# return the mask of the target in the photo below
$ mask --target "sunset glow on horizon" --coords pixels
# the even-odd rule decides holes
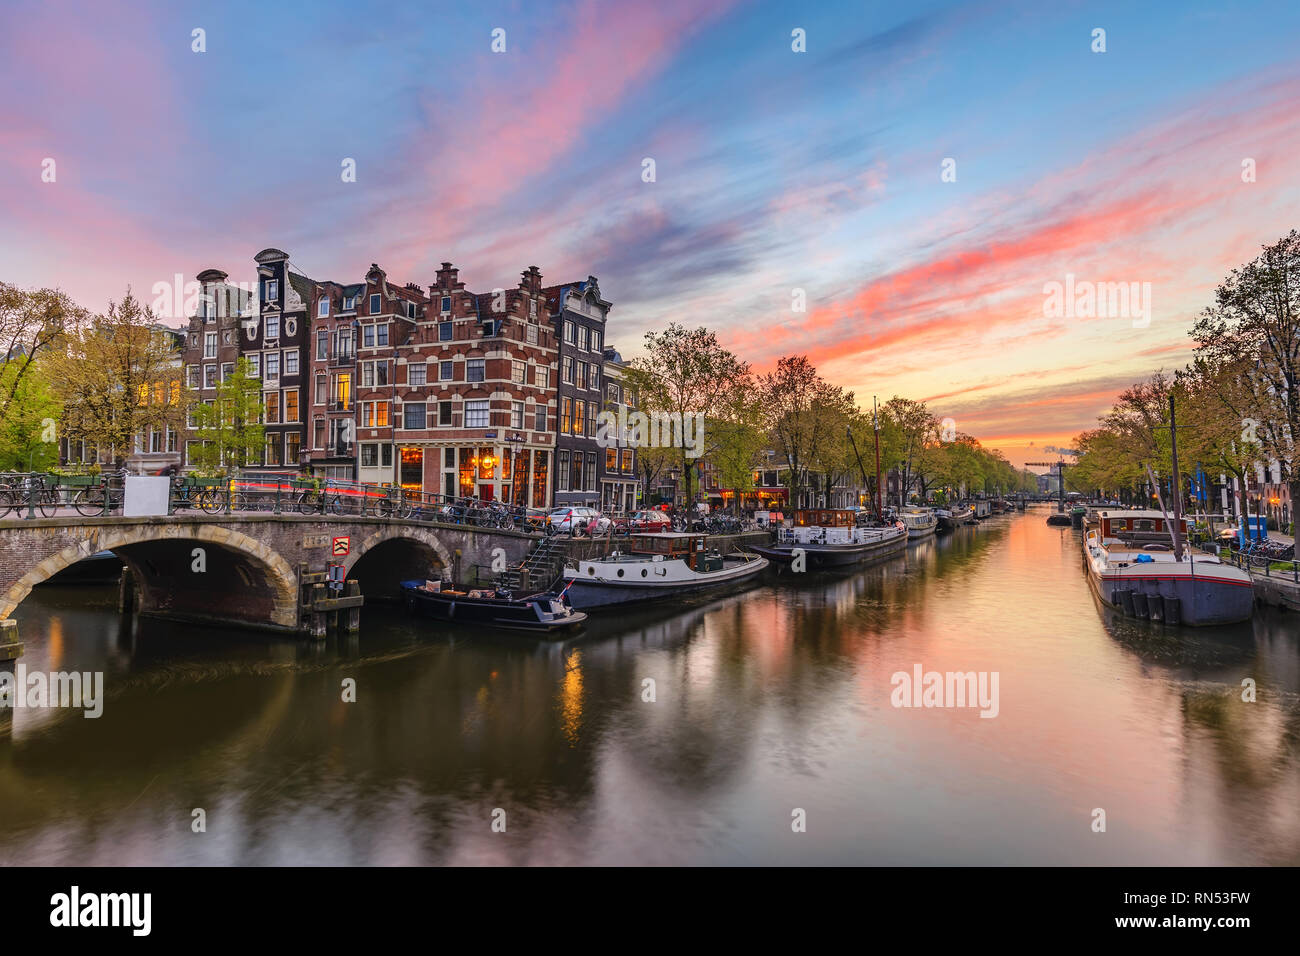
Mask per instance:
[[[885,5],[719,2],[599,3],[582,0],[545,9],[514,3],[465,5],[436,15],[417,3],[373,16],[346,4],[228,4],[213,10],[180,4],[9,3],[0,17],[0,79],[6,92],[0,134],[0,279],[24,288],[59,287],[96,311],[130,287],[146,302],[155,284],[215,267],[252,282],[257,251],[286,249],[296,270],[314,279],[357,283],[374,261],[396,282],[429,285],[439,262],[453,261],[473,291],[512,286],[535,263],[549,284],[595,276],[612,306],[607,342],[628,357],[638,353],[643,334],[673,321],[717,329],[723,343],[762,372],[784,355],[806,354],[828,380],[853,390],[862,407],[897,394],[920,400],[1017,464],[1054,458],[1131,383],[1191,359],[1190,327],[1226,274],[1300,223],[1300,192],[1290,171],[1300,150],[1300,69],[1293,52],[1300,7],[1268,2],[1216,13],[1168,3],[1133,9],[1128,4],[923,3],[910,13]],[[1146,286],[1145,315],[1051,314],[1046,290],[1052,283]],[[806,31],[806,52],[792,51],[792,30]],[[505,30],[505,53],[491,51],[494,29]],[[1105,29],[1106,52],[1093,52],[1095,29]],[[356,182],[339,176],[345,160],[355,160]],[[203,30],[205,50],[192,50],[194,29]],[[58,178],[42,181],[51,158]]]

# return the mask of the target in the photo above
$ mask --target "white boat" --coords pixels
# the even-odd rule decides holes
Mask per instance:
[[[706,549],[706,537],[701,534],[665,532],[632,536],[629,551],[616,551],[601,558],[578,561],[565,567],[563,575],[567,582],[564,591],[573,607],[585,609],[657,599],[670,600],[682,594],[725,587],[751,578],[770,565],[766,558],[749,554],[724,554]]]
[[[1090,582],[1104,603],[1128,615],[1173,624],[1181,623],[1195,626],[1231,624],[1249,619],[1253,608],[1253,585],[1248,573],[1209,554],[1195,552],[1184,545],[1184,554],[1176,557],[1171,544],[1170,527],[1173,523],[1186,541],[1186,520],[1166,517],[1161,511],[1120,511],[1111,509],[1098,512],[1098,526],[1085,532],[1083,550]]]
[[[939,520],[930,508],[903,508],[899,513],[899,517],[904,524],[909,539],[915,539],[934,534]]]
[[[801,556],[811,570],[850,566],[899,552],[905,546],[908,535],[902,523],[870,526],[860,523],[862,513],[849,510],[817,509],[796,511],[793,528],[780,528],[772,545],[748,545],[749,550],[755,551],[777,565],[794,564]]]

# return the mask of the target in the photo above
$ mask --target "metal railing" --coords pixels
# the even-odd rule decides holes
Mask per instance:
[[[1295,560],[1293,548],[1267,548],[1249,547],[1243,550],[1224,548],[1219,551],[1219,558],[1251,574],[1261,575],[1268,578],[1275,577],[1290,579],[1293,583],[1300,584],[1300,561]]]

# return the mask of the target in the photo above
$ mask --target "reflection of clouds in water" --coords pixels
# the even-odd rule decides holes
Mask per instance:
[[[1137,631],[1096,612],[1081,565],[1077,535],[1045,527],[1041,510],[926,540],[895,560],[849,572],[778,576],[722,597],[595,616],[585,632],[558,642],[426,626],[393,609],[367,608],[359,641],[310,645],[144,623],[123,642],[112,605],[92,612],[33,599],[30,612],[58,618],[65,668],[129,652],[100,721],[58,721],[0,751],[0,862],[39,851],[43,860],[80,863],[824,863],[828,862],[1273,863],[1300,859],[1300,771],[1290,743],[1300,734],[1297,637],[1267,612],[1243,633]],[[888,707],[889,674],[918,662],[931,671],[1000,671],[1003,708],[996,721],[948,710],[902,711]],[[1077,819],[1079,807],[1100,806],[1138,833],[1132,840],[1099,842]],[[795,845],[787,841],[791,806],[809,808],[810,832]],[[210,814],[206,836],[189,834],[190,810],[199,805]],[[1259,680],[1260,703],[1239,702],[1241,677]],[[339,703],[341,678],[357,679],[357,704]],[[498,806],[508,813],[508,832],[491,833],[491,813]],[[656,680],[657,701],[641,700],[646,677]]]

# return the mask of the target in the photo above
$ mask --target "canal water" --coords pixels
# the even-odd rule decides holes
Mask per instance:
[[[1207,632],[1119,620],[1095,601],[1082,571],[1078,531],[1046,526],[1041,508],[910,545],[905,558],[838,576],[785,575],[721,598],[593,619],[582,637],[560,643],[414,624],[397,609],[366,608],[360,638],[315,644],[151,621],[120,624],[113,589],[59,587],[35,591],[17,611],[28,671],[103,671],[103,716],[67,710],[17,709],[0,714],[0,864],[1300,864],[1300,618],[1270,611],[1241,627]],[[894,707],[892,676],[923,671],[997,673],[997,716],[969,707]],[[1255,681],[1255,701],[1242,701],[1244,679]],[[355,681],[355,703],[342,700],[348,679]],[[199,808],[207,829],[194,833]]]

